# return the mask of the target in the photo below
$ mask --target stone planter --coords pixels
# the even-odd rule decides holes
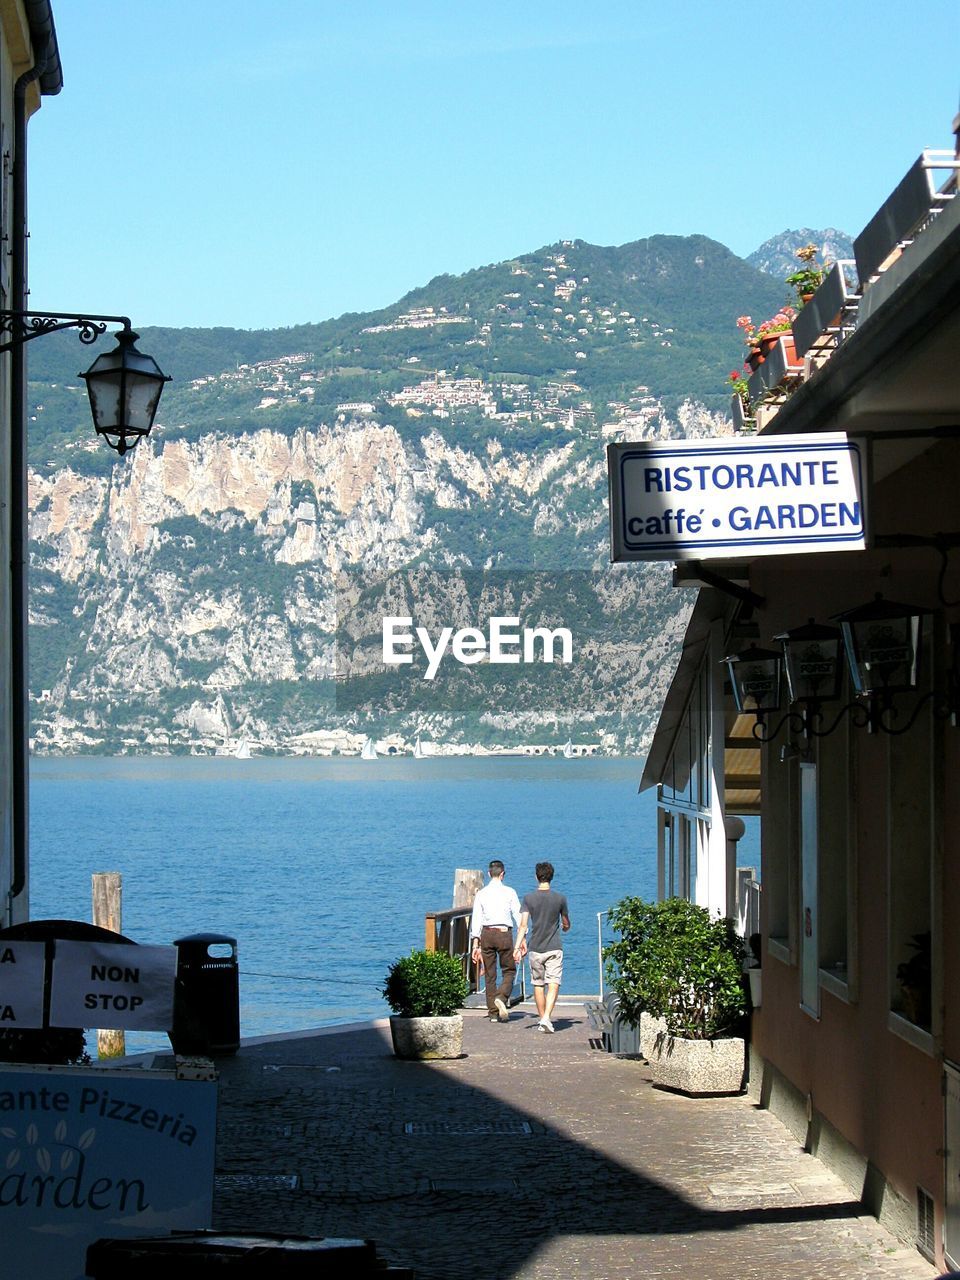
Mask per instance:
[[[652,1079],[655,1085],[692,1095],[741,1093],[743,1089],[745,1069],[745,1041],[739,1038],[698,1041],[676,1038],[663,1031],[654,1039],[649,1058]]]
[[[394,1015],[390,1017],[391,1033],[395,1055],[403,1059],[426,1060],[459,1058],[462,1052],[463,1019],[460,1013],[449,1017],[405,1017]]]
[[[648,1062],[655,1051],[655,1043],[658,1036],[666,1033],[666,1024],[663,1018],[655,1016],[643,1011],[640,1016],[639,1035],[639,1052]]]

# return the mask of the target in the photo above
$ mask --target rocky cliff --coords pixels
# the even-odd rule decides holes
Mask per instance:
[[[724,433],[725,372],[736,346],[735,311],[777,306],[780,287],[709,240],[660,237],[611,251],[574,241],[455,279],[443,277],[382,313],[271,333],[145,331],[143,343],[175,377],[153,436],[120,462],[92,442],[73,349],[53,338],[31,370],[31,685],[33,750],[106,752],[356,752],[369,737],[384,751],[405,750],[420,736],[425,750],[544,750],[572,742],[586,750],[641,751],[673,670],[690,598],[669,588],[669,568],[650,565],[608,566],[605,445],[609,440]],[[572,661],[507,663],[446,657],[430,680],[419,648],[408,665],[383,664],[381,623],[386,616],[409,616],[435,638],[447,627],[486,634],[491,617],[519,617],[521,627],[571,631]]]

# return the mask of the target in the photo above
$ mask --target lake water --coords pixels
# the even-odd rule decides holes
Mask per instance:
[[[91,919],[91,873],[118,870],[123,876],[123,933],[139,942],[161,944],[195,932],[219,932],[237,939],[241,986],[241,1032],[246,1037],[385,1015],[379,989],[390,961],[423,944],[425,912],[451,907],[455,868],[484,868],[494,855],[506,862],[508,882],[521,894],[535,888],[534,864],[548,858],[556,867],[555,887],[568,895],[573,927],[565,938],[564,992],[593,994],[598,990],[597,915],[626,895],[656,896],[655,792],[638,794],[641,760],[536,758],[358,759],[98,758],[38,758],[31,762],[31,916]],[[741,846],[741,865],[756,865],[757,831],[752,823]],[[130,1035],[130,1049],[168,1042],[163,1038]]]

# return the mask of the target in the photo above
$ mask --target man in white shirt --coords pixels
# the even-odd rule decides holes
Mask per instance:
[[[482,959],[484,967],[487,1017],[501,1021],[508,1021],[508,1001],[516,973],[513,938],[513,922],[520,923],[521,911],[518,896],[512,888],[504,884],[505,867],[502,861],[495,859],[489,863],[490,881],[476,894],[471,921],[472,958],[475,965]],[[497,986],[497,965],[499,957],[501,980]]]

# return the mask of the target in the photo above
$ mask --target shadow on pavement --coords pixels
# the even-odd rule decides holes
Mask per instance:
[[[372,1238],[385,1259],[413,1267],[420,1278],[523,1275],[530,1259],[561,1237],[579,1237],[576,1267],[565,1274],[626,1275],[631,1248],[621,1246],[622,1262],[591,1263],[589,1237],[599,1246],[610,1237],[689,1236],[859,1217],[860,1203],[752,1205],[709,1210],[607,1151],[568,1136],[550,1118],[595,1105],[582,1091],[587,1042],[566,1063],[529,1060],[529,1040],[557,1043],[570,1037],[536,1034],[534,1021],[527,1027],[473,1030],[465,1059],[435,1064],[400,1062],[391,1055],[388,1032],[374,1029],[255,1046],[222,1063],[215,1228]],[[741,1249],[728,1248],[732,1277],[743,1264]],[[614,1095],[602,1104],[624,1107],[624,1126],[637,1121]],[[701,1274],[716,1280],[721,1272],[708,1266]],[[562,1017],[557,1028],[576,1029]],[[537,1105],[521,1102],[533,1091]],[[580,1098],[569,1097],[578,1079]]]

